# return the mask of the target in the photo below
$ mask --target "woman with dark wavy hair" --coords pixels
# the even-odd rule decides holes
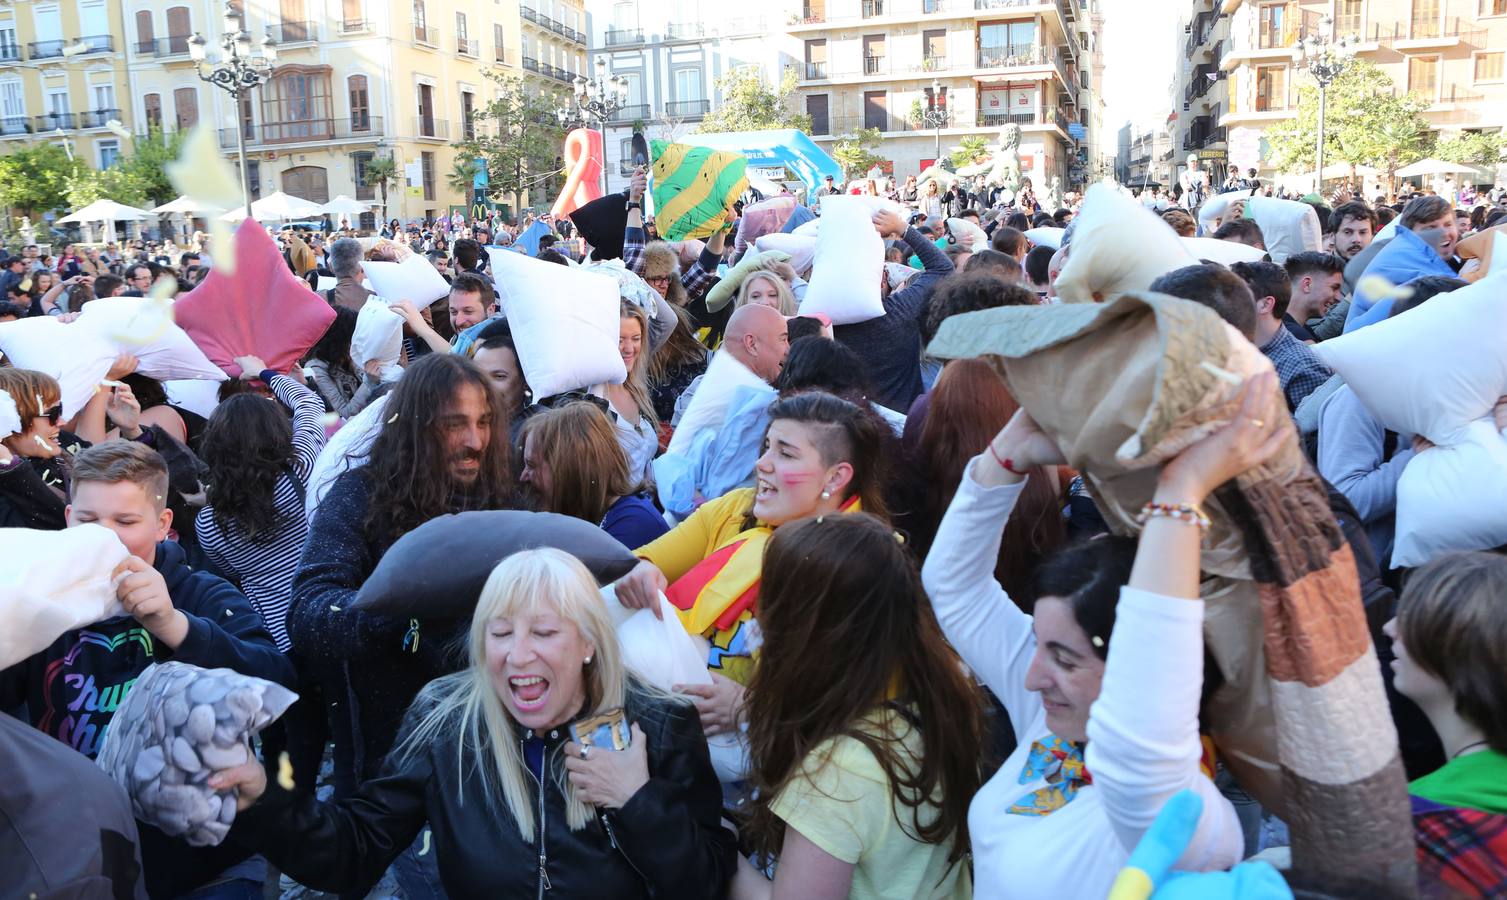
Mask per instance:
[[[890,526],[870,514],[807,518],[777,531],[763,559],[760,607],[763,647],[746,694],[749,752],[757,794],[744,832],[757,852],[779,855],[772,885],[744,866],[734,890],[735,897],[969,897],[967,806],[982,781],[979,763],[983,734],[980,700],[934,616],[913,562]]]

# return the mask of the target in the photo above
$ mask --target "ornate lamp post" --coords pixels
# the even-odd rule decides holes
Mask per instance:
[[[607,191],[606,152],[607,140],[605,123],[625,106],[628,96],[628,79],[621,75],[608,76],[606,58],[598,56],[595,63],[596,79],[587,79],[584,75],[575,77],[570,101],[556,109],[556,116],[562,128],[567,128],[576,123],[598,130],[601,136],[603,148],[603,162],[600,186],[604,195]]]
[[[921,125],[934,130],[934,163],[940,159],[940,129],[948,122],[949,116],[948,111],[943,102],[941,93],[942,87],[938,79],[934,78],[931,87],[931,94],[921,116]]]
[[[1326,15],[1320,21],[1317,30],[1306,37],[1299,43],[1301,57],[1308,71],[1316,80],[1319,90],[1317,157],[1317,166],[1315,176],[1315,192],[1322,194],[1322,175],[1324,164],[1327,89],[1347,68],[1355,56],[1358,39],[1355,35],[1342,36],[1337,41],[1333,37],[1333,19]]]
[[[277,44],[267,35],[260,40],[258,55],[253,55],[252,37],[244,30],[240,14],[227,4],[223,20],[223,34],[220,43],[223,53],[223,61],[210,58],[207,40],[197,32],[188,41],[190,55],[196,64],[198,78],[231,94],[235,110],[238,156],[246,213],[250,215],[249,175],[245,147],[244,124],[241,120],[242,98],[270,79],[277,56]]]

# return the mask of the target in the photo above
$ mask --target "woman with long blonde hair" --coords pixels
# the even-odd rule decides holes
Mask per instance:
[[[612,621],[585,566],[561,550],[546,548],[515,553],[497,565],[483,588],[468,634],[469,667],[435,681],[415,700],[381,775],[344,800],[322,803],[269,779],[256,760],[214,774],[210,783],[218,790],[240,787],[236,833],[305,886],[342,893],[371,885],[428,822],[441,879],[450,897],[550,895],[577,898],[720,897],[735,868],[735,839],[720,823],[721,796],[697,718],[689,707],[646,686],[624,667]],[[628,732],[625,747],[590,720],[617,713]],[[572,740],[572,723],[594,739],[583,744]]]
[[[797,315],[798,303],[790,287],[780,275],[774,271],[758,271],[748,276],[740,286],[739,293],[734,305],[735,309],[751,303],[757,303],[775,308],[784,316],[789,317]]]
[[[650,395],[648,380],[648,369],[652,352],[648,315],[642,306],[625,299],[621,301],[619,351],[627,371],[627,380],[621,384],[604,383],[591,392],[608,401],[608,411],[619,440],[628,459],[630,478],[636,481],[652,482],[652,461],[659,448],[659,419]]]

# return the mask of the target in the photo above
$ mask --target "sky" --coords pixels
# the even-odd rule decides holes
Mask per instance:
[[[1176,66],[1182,55],[1184,36],[1178,25],[1179,15],[1191,5],[1189,0],[1101,0],[1105,16],[1103,43],[1105,58],[1104,94],[1106,109],[1104,122],[1107,129],[1117,130],[1128,120],[1143,128],[1162,125],[1171,109],[1170,87],[1174,80]]]

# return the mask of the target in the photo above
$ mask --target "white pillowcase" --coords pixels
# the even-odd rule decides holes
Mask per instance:
[[[1182,237],[1181,240],[1188,251],[1198,259],[1207,259],[1228,266],[1238,262],[1252,262],[1261,260],[1265,255],[1264,250],[1231,241],[1196,237]]]
[[[988,234],[980,227],[969,220],[955,217],[946,219],[946,226],[951,235],[966,246],[969,252],[977,252],[990,247]]]
[[[219,402],[218,393],[220,384],[204,380],[174,380],[163,382],[163,387],[168,399],[169,403],[195,413],[207,419],[212,415]]]
[[[368,297],[359,311],[350,346],[351,359],[358,371],[363,370],[369,360],[375,360],[379,362],[384,373],[398,365],[401,353],[403,318],[391,310],[387,300],[374,296]]]
[[[390,394],[385,394],[372,402],[331,436],[316,458],[310,474],[305,495],[305,515],[312,523],[319,504],[335,480],[341,475],[366,463],[372,445],[385,422],[385,410]]]
[[[1507,441],[1489,416],[1468,424],[1456,434],[1456,442],[1448,446],[1441,445],[1422,451],[1409,460],[1397,483],[1396,528],[1391,564],[1397,567],[1419,566],[1444,553],[1456,550],[1488,550],[1507,543]]]
[[[1056,294],[1065,302],[1094,302],[1132,291],[1144,291],[1160,276],[1179,268],[1197,263],[1176,234],[1155,213],[1109,186],[1101,183],[1090,187],[1075,223],[1075,230],[1066,261],[1055,283]]]
[[[228,375],[210,360],[188,334],[165,314],[162,302],[148,298],[119,296],[97,299],[87,304],[74,324],[88,329],[115,349],[116,353],[130,353],[138,358],[137,373],[160,381],[190,379],[225,381]]]
[[[420,308],[448,295],[450,286],[425,256],[418,254],[412,254],[401,262],[395,263],[376,261],[363,262],[363,269],[375,293],[394,300],[408,299]]]
[[[1046,227],[1030,228],[1022,233],[1035,245],[1049,247],[1055,250],[1060,248],[1062,237],[1065,232],[1066,228]]]
[[[671,438],[665,455],[686,453],[693,444],[697,434],[705,429],[721,427],[733,397],[738,388],[745,386],[767,391],[773,396],[773,389],[724,349],[714,354]]]
[[[64,419],[73,419],[93,397],[118,355],[114,348],[90,329],[60,323],[53,316],[37,316],[0,324],[0,350],[14,367],[47,373],[59,382]]]
[[[813,236],[805,236],[794,234],[778,233],[763,235],[755,239],[754,245],[757,250],[781,252],[788,255],[790,264],[797,274],[803,276],[810,272],[813,262],[817,238]]]
[[[799,315],[808,316],[819,313],[827,315],[835,325],[855,324],[883,316],[885,311],[880,291],[880,281],[883,276],[884,243],[872,224],[872,205],[859,198],[834,195],[823,198],[822,213],[827,226],[817,238],[813,259],[811,279],[799,308]]]
[[[112,572],[130,554],[113,531],[97,524],[86,524],[60,531],[25,529],[0,529],[0,545],[6,549],[0,556],[0,669],[12,666],[43,650],[67,631],[124,614],[113,583]]]
[[[1214,228],[1214,221],[1224,216],[1233,201],[1250,198],[1251,193],[1250,189],[1240,189],[1218,194],[1207,199],[1198,208],[1198,218],[1200,226],[1206,231],[1212,232]]]
[[[498,301],[510,326],[524,378],[537,399],[605,383],[623,383],[628,376],[618,348],[620,325],[619,283],[610,276],[542,261],[520,254],[498,254],[493,259]]]
[[[13,397],[6,390],[0,390],[0,439],[15,434],[20,434],[23,430],[17,406]]]
[[[1319,251],[1322,246],[1322,230],[1316,211],[1308,204],[1297,201],[1257,196],[1247,202],[1247,212],[1261,228],[1266,248],[1274,263],[1283,264],[1289,256],[1306,251]]]

